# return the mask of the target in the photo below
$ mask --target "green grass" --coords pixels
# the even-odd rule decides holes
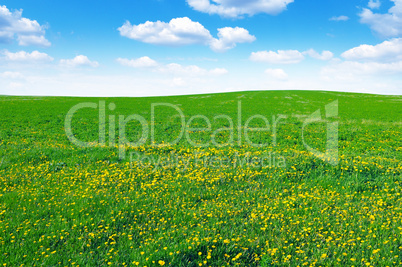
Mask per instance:
[[[185,96],[140,98],[0,97],[0,263],[9,266],[30,265],[97,266],[120,265],[158,266],[162,264],[174,266],[353,266],[395,266],[402,263],[402,97],[332,92],[304,91],[267,91]],[[156,146],[149,141],[138,147],[126,147],[126,158],[119,157],[119,126],[115,124],[116,144],[110,145],[110,136],[106,135],[106,144],[82,149],[74,145],[66,137],[64,126],[66,114],[74,105],[85,102],[99,103],[116,104],[115,111],[106,110],[106,133],[109,133],[110,115],[118,116],[141,115],[151,124],[151,103],[169,103],[181,108],[187,122],[193,115],[205,115],[211,122],[212,132],[231,126],[227,119],[213,119],[218,115],[227,115],[234,121],[234,134],[223,130],[213,136],[220,145],[234,139],[230,146],[193,147],[184,137],[176,145]],[[339,115],[327,122],[339,121],[339,165],[333,166],[309,154],[302,142],[301,133],[305,118],[317,110],[325,117],[325,105],[339,100]],[[155,118],[155,143],[170,142],[178,136],[181,126],[174,110],[166,107],[158,107]],[[99,116],[96,109],[81,109],[72,119],[73,134],[82,141],[97,141]],[[272,126],[269,132],[250,132],[250,140],[256,144],[266,144],[263,148],[252,147],[245,142],[244,129],[247,119],[256,114],[264,115]],[[313,123],[305,129],[306,143],[324,152],[326,143],[326,122]],[[126,125],[126,136],[132,142],[138,141],[142,133],[139,122],[131,121]],[[238,164],[247,157],[269,157],[270,153],[276,164],[266,165]],[[193,132],[190,137],[200,143],[211,142],[210,132]],[[242,145],[238,144],[238,100],[242,107]],[[278,125],[275,144],[272,129],[273,122],[279,115],[288,116]],[[207,127],[204,119],[193,120],[192,127]],[[250,127],[263,127],[262,120],[252,120]],[[224,166],[219,166],[218,160],[224,160]],[[151,162],[160,158],[165,162]],[[277,164],[284,159],[284,165]]]

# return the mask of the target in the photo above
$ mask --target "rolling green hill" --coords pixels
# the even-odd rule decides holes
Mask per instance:
[[[9,266],[29,265],[140,266],[286,266],[319,265],[394,266],[402,263],[402,97],[319,91],[260,91],[184,96],[137,98],[97,98],[0,96],[0,263]]]

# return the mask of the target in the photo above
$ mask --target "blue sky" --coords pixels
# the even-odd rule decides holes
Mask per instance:
[[[248,1],[230,0],[190,0],[106,1],[6,0],[0,2],[0,94],[24,95],[135,96],[188,94],[248,90],[302,89],[309,90],[329,90],[389,94],[402,94],[402,0],[348,0],[252,0]]]

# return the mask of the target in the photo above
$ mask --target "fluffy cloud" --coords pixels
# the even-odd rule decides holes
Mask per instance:
[[[121,35],[128,38],[152,44],[167,45],[172,45],[176,46],[180,45],[197,44],[208,44],[208,43],[212,37],[209,31],[202,25],[198,22],[194,22],[190,19],[186,17],[178,18],[173,19],[168,23],[159,21],[155,22],[148,21],[142,24],[136,25],[132,25],[128,20],[118,29]]]
[[[306,51],[302,52],[295,50],[278,50],[277,52],[273,51],[263,51],[255,52],[251,53],[249,60],[253,61],[258,62],[263,62],[273,64],[295,64],[299,63],[305,59],[305,54],[315,59],[326,61],[331,60],[334,56],[332,52],[328,51],[323,51],[321,54],[312,49]]]
[[[352,81],[357,79],[359,77],[377,77],[387,75],[400,75],[402,72],[402,38],[395,38],[376,45],[370,45],[364,44],[348,50],[341,54],[341,57],[347,61],[339,61],[323,68],[321,74],[329,79],[331,77],[340,80]]]
[[[320,54],[313,49],[311,49],[304,52],[303,53],[304,55],[308,55],[313,58],[326,61],[329,60],[331,60],[333,57],[334,56],[332,52],[328,51],[324,51]]]
[[[228,73],[229,72],[225,69],[221,68],[217,68],[209,70],[207,70],[195,65],[185,66],[176,63],[172,63],[164,66],[159,69],[160,72],[177,75],[195,76],[208,75],[223,75]]]
[[[266,69],[265,72],[268,75],[272,78],[279,80],[285,80],[289,77],[283,69]]]
[[[215,75],[223,75],[228,73],[228,70],[224,68],[217,68],[210,70],[209,73]]]
[[[195,65],[185,66],[181,66],[183,65],[175,63],[171,63],[166,65],[159,68],[158,71],[165,73],[177,75],[205,75],[208,71]]]
[[[132,67],[137,68],[147,68],[154,67],[158,66],[158,63],[150,58],[146,56],[136,59],[131,59],[131,60],[123,58],[119,58],[118,57],[117,62],[124,66]]]
[[[8,43],[13,41],[17,36],[18,45],[25,46],[33,45],[44,46],[49,46],[52,44],[44,37],[45,33],[45,27],[40,25],[36,20],[31,20],[27,18],[22,17],[22,10],[12,12],[5,6],[0,6],[0,43]]]
[[[342,15],[340,16],[335,16],[330,18],[329,20],[332,21],[345,21],[349,20],[349,17],[347,16]]]
[[[248,30],[239,27],[233,28],[229,27],[218,29],[218,39],[212,37],[211,33],[202,25],[198,22],[195,22],[186,17],[172,19],[169,23],[159,21],[155,22],[148,21],[142,24],[134,25],[127,21],[119,29],[120,35],[132,39],[146,43],[161,45],[165,45],[178,46],[194,44],[208,45],[212,49],[218,52],[222,52],[235,47],[237,43],[253,42],[256,38],[249,34]]]
[[[394,62],[390,63],[370,62],[346,61],[332,65],[327,66],[322,69],[321,74],[325,77],[331,77],[336,79],[345,80],[355,80],[359,76],[370,76],[374,75],[395,74],[402,73],[402,61]]]
[[[398,61],[402,60],[402,38],[396,38],[388,41],[384,41],[384,42],[377,45],[370,45],[364,44],[357,47],[351,49],[341,54],[341,56],[347,60],[360,61],[372,61],[387,62]]]
[[[300,52],[296,50],[278,50],[277,52],[271,51],[265,51],[253,52],[250,57],[250,60],[257,62],[264,62],[272,64],[295,64],[301,62],[304,58],[303,54]]]
[[[44,36],[28,35],[30,36],[21,35],[19,36],[18,37],[19,45],[24,46],[34,45],[39,46],[50,46],[50,42],[47,40],[46,40]]]
[[[248,30],[241,28],[238,27],[234,28],[228,27],[224,27],[226,28],[222,28],[218,29],[218,39],[214,39],[212,40],[210,45],[212,50],[216,51],[217,52],[223,52],[236,46],[236,43],[250,43],[256,40],[257,39],[253,36],[249,34]]]
[[[98,67],[99,65],[99,63],[98,62],[89,60],[87,56],[81,55],[79,55],[72,59],[61,59],[60,61],[60,65],[65,66],[72,67],[87,66],[94,67]]]
[[[23,79],[23,75],[19,72],[8,71],[1,73],[0,72],[0,77],[2,77],[8,79]]]
[[[378,9],[381,5],[381,4],[380,0],[370,0],[368,4],[368,7],[371,9]]]
[[[122,65],[125,66],[137,68],[147,68],[161,73],[177,75],[195,76],[208,75],[223,75],[228,73],[227,69],[221,68],[217,68],[209,70],[200,67],[195,65],[184,66],[180,64],[175,63],[165,64],[161,64],[154,60],[146,56],[136,59],[132,59],[118,58],[116,61]]]
[[[251,16],[258,13],[265,13],[273,15],[277,14],[283,11],[288,7],[286,6],[294,1],[292,0],[250,0],[246,1],[232,0],[213,0],[212,2],[209,0],[187,0],[187,3],[194,9],[198,11],[210,14],[217,14],[224,17],[238,18],[244,16],[242,15],[247,15]]]
[[[373,31],[384,37],[398,37],[402,35],[402,0],[390,0],[394,2],[394,6],[390,8],[386,14],[374,13],[370,9],[364,8],[362,12],[359,14],[361,23],[368,24]]]
[[[6,50],[6,51],[3,52],[4,57],[5,55],[5,60],[9,61],[20,62],[38,62],[36,61],[46,62],[53,61],[53,58],[48,55],[49,54],[38,52],[40,51],[34,51],[30,53],[25,51],[21,51],[14,53],[10,52]]]

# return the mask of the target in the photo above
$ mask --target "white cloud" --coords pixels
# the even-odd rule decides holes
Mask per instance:
[[[258,62],[264,62],[272,64],[295,64],[299,63],[304,60],[306,55],[307,55],[315,59],[326,61],[331,60],[334,56],[332,52],[324,50],[321,54],[312,49],[306,51],[302,52],[295,50],[278,50],[277,52],[273,51],[263,51],[255,52],[251,53],[249,60],[253,61]]]
[[[349,17],[344,15],[340,15],[342,16],[335,16],[330,18],[329,20],[332,21],[345,21],[349,20]]]
[[[20,45],[23,46],[37,45],[38,46],[50,46],[51,44],[44,36],[30,35],[21,35],[17,38],[18,40]]]
[[[362,12],[359,14],[361,23],[368,24],[373,31],[384,37],[398,37],[402,35],[402,0],[391,0],[394,4],[394,6],[390,8],[386,14],[377,13],[373,13],[370,9],[364,8]]]
[[[313,58],[326,61],[331,60],[333,57],[334,56],[332,52],[328,51],[324,51],[320,54],[313,49],[311,49],[302,53],[305,55],[308,55]]]
[[[94,67],[98,67],[99,65],[99,63],[98,62],[89,60],[87,56],[81,55],[79,55],[72,59],[61,59],[60,61],[60,65],[71,67],[87,66]]]
[[[202,25],[198,21],[197,23],[186,17],[172,19],[169,23],[159,21],[155,22],[148,21],[142,24],[134,25],[127,21],[119,29],[120,35],[132,39],[146,43],[161,45],[180,46],[185,45],[198,44],[210,46],[211,49],[218,52],[222,52],[235,47],[237,43],[253,42],[256,38],[249,34],[248,30],[239,27],[233,28],[229,27],[218,29],[218,39],[212,37],[211,33]]]
[[[198,11],[210,14],[217,14],[224,17],[239,18],[245,15],[251,16],[258,13],[265,13],[273,15],[280,13],[286,9],[288,4],[292,3],[294,0],[250,0],[246,1],[232,0],[213,0],[212,2],[209,0],[187,0],[187,3],[194,9]]]
[[[338,61],[332,61],[332,64],[326,66],[321,69],[321,75],[326,81],[350,82],[356,84],[353,86],[372,83],[378,84],[388,79],[392,79],[396,76],[400,77],[402,73],[402,38],[395,38],[376,45],[370,45],[364,44],[348,50],[341,54],[341,57],[347,61],[341,61],[339,58]],[[388,88],[384,88],[384,90],[388,90]]]
[[[223,75],[228,73],[228,70],[224,68],[217,68],[210,70],[209,73],[215,75]]]
[[[374,61],[387,62],[398,61],[402,60],[402,38],[395,38],[388,41],[384,41],[384,42],[377,45],[370,45],[364,44],[357,47],[351,49],[341,54],[341,56],[347,60],[361,61],[361,60],[365,61],[369,60],[370,61]]]
[[[181,66],[183,65],[175,63],[171,63],[166,65],[159,68],[158,71],[171,74],[179,75],[204,75],[208,72],[206,70],[195,65],[185,66]]]
[[[201,76],[210,74],[211,75],[223,75],[228,73],[227,69],[221,68],[217,68],[209,70],[200,67],[195,65],[184,66],[180,64],[175,63],[171,63],[157,69],[157,71],[164,73],[176,75],[197,76]]]
[[[333,65],[324,67],[321,72],[322,76],[343,80],[356,80],[358,76],[369,76],[376,75],[395,74],[402,73],[402,61],[394,62],[390,63],[368,62],[345,61]]]
[[[231,49],[235,47],[237,43],[250,43],[256,40],[255,36],[250,35],[247,29],[236,27],[237,28],[226,27],[218,29],[218,35],[219,39],[213,39],[211,43],[211,49],[217,52],[223,52],[229,49]]]
[[[208,74],[215,75],[223,75],[229,72],[224,68],[217,68],[209,70],[204,69],[199,67],[195,65],[185,66],[176,63],[172,63],[163,65],[152,59],[146,56],[140,58],[136,59],[132,59],[120,58],[116,59],[117,62],[124,66],[138,68],[147,68],[152,69],[159,72],[173,74],[199,75],[204,75]]]
[[[289,77],[283,69],[266,69],[265,72],[268,75],[272,78],[279,80],[285,80]]]
[[[30,62],[37,61],[46,62],[53,61],[53,58],[48,55],[49,54],[38,52],[40,51],[34,51],[30,53],[25,51],[21,51],[14,53],[4,50],[3,53],[5,57],[5,60],[9,61],[20,62]]]
[[[49,46],[52,44],[44,37],[45,33],[45,26],[41,26],[36,20],[31,20],[27,18],[22,17],[22,10],[19,10],[12,12],[5,6],[0,6],[0,43],[9,43],[13,41],[16,35],[19,45],[24,46],[32,45],[43,46]]]
[[[131,59],[119,58],[115,60],[123,66],[139,68],[146,68],[162,73],[173,75],[199,76],[204,75],[223,75],[228,73],[227,69],[221,68],[217,68],[209,70],[200,67],[195,65],[184,66],[180,64],[174,63],[166,64],[162,64],[146,56],[136,59]]]
[[[158,66],[158,63],[154,60],[146,56],[136,59],[131,59],[131,60],[123,58],[119,58],[118,57],[117,62],[124,66],[132,67],[137,68],[147,68],[154,67]]]
[[[1,73],[0,76],[7,79],[23,79],[23,75],[19,72],[9,71],[8,71]]]
[[[132,25],[128,20],[118,29],[121,35],[128,38],[152,44],[167,45],[175,45],[202,44],[207,44],[212,37],[209,31],[202,25],[198,22],[194,22],[190,19],[186,17],[178,18],[173,19],[168,23],[159,21],[155,22],[148,21],[142,24],[136,25]]]
[[[370,0],[368,4],[368,7],[371,9],[378,9],[381,5],[381,4],[380,0]]]
[[[264,62],[272,64],[295,64],[301,62],[304,58],[303,54],[300,52],[296,50],[278,50],[277,52],[271,51],[265,51],[253,52],[250,57],[250,60],[257,62]]]

